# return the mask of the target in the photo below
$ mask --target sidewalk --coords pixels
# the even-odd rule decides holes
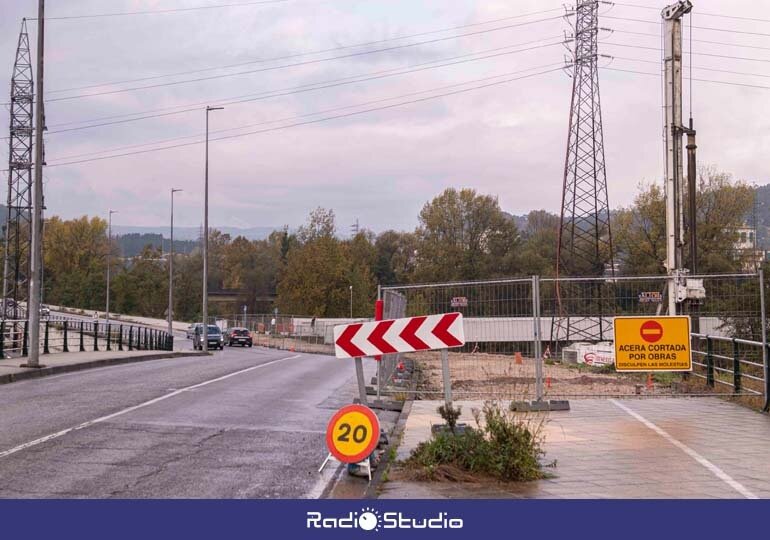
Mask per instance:
[[[105,351],[60,353],[40,356],[40,363],[46,367],[38,368],[24,368],[19,366],[26,361],[25,357],[0,360],[0,384],[4,384],[39,377],[87,369],[134,362],[188,356],[201,356],[207,354],[190,351],[153,351]]]
[[[523,483],[477,482],[416,482],[408,479],[395,468],[390,481],[383,485],[380,498],[757,498],[770,498],[770,420],[768,416],[718,398],[665,398],[634,400],[592,399],[571,401],[572,410],[548,413],[545,431],[545,463],[556,461],[555,468],[545,469],[552,477],[539,481]],[[443,423],[436,411],[439,401],[414,401],[397,454],[397,460],[404,460],[420,442],[430,438],[431,424]],[[472,424],[471,409],[481,407],[483,402],[455,402],[463,408],[460,421]]]

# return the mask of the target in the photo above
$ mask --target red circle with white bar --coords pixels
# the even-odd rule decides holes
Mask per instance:
[[[654,320],[648,320],[643,323],[640,328],[640,335],[643,340],[648,343],[657,343],[663,336],[663,328],[661,324]]]

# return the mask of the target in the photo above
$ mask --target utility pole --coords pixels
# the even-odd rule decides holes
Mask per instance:
[[[45,0],[39,0],[38,4],[36,89],[35,108],[35,157],[32,214],[32,228],[30,282],[30,289],[28,302],[29,340],[29,352],[26,367],[39,368],[40,307],[41,301],[42,225],[43,188],[42,173],[44,155],[43,148],[43,132],[45,127],[44,110],[44,20]]]
[[[109,323],[110,313],[110,293],[111,285],[110,281],[111,275],[111,256],[112,246],[111,223],[112,215],[119,212],[110,209],[108,215],[108,240],[107,263],[107,279],[105,321]]]
[[[205,157],[204,208],[203,265],[203,291],[202,308],[203,326],[202,330],[203,340],[202,346],[204,351],[208,352],[208,283],[208,239],[209,235],[208,214],[209,158],[209,112],[217,110],[222,110],[224,107],[214,107],[206,106],[206,116]]]
[[[685,186],[683,180],[683,159],[682,136],[685,132],[682,122],[682,29],[681,18],[693,9],[690,0],[681,0],[664,8],[661,13],[664,35],[664,65],[665,89],[664,93],[665,125],[664,131],[666,154],[665,168],[666,178],[666,267],[669,278],[668,289],[668,315],[676,315],[678,292],[683,265],[683,246]]]
[[[183,191],[182,189],[171,188],[170,192],[171,196],[170,230],[169,268],[169,278],[168,311],[168,331],[169,335],[173,335],[173,330],[172,326],[173,318],[173,270],[174,248],[174,238],[173,234],[174,222],[174,194]]]

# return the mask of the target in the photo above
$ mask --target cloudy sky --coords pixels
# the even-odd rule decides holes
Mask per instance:
[[[341,234],[356,220],[371,230],[413,229],[421,206],[446,187],[469,187],[498,196],[503,209],[516,214],[542,208],[559,212],[571,81],[558,67],[567,53],[560,43],[570,24],[562,19],[562,0],[291,0],[269,4],[108,17],[61,17],[243,3],[247,0],[48,0],[46,38],[47,162],[45,192],[49,213],[69,217],[118,210],[117,225],[167,225],[170,187],[178,187],[176,223],[196,227],[202,222],[204,104],[226,104],[225,110],[210,113],[212,137],[211,147],[211,225],[243,227],[301,225],[310,210],[318,205],[335,209]],[[699,158],[749,182],[770,183],[767,152],[770,147],[770,0],[694,0],[694,61],[693,108],[699,139]],[[629,205],[640,182],[658,182],[663,172],[660,77],[628,72],[659,73],[659,1],[635,0],[627,2],[654,8],[602,5],[600,80],[610,201],[611,207]],[[0,87],[7,93],[21,18],[36,16],[36,0],[0,0]],[[79,161],[181,144],[185,146],[94,161]],[[0,137],[7,137],[8,111],[1,108]],[[35,43],[35,21],[30,21],[30,38]],[[6,160],[7,140],[2,138],[2,161]]]

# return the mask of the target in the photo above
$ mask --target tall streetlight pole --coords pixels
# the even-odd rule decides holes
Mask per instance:
[[[105,321],[109,323],[110,311],[110,292],[111,286],[110,282],[111,274],[111,256],[112,246],[111,223],[111,219],[113,214],[118,212],[110,209],[108,219],[108,241],[107,264],[107,278],[106,301],[106,306],[105,313],[106,311]]]
[[[35,98],[35,150],[34,180],[32,204],[32,229],[30,267],[30,283],[28,303],[29,337],[30,344],[26,367],[39,368],[40,309],[41,299],[42,229],[43,186],[42,177],[43,158],[44,102],[44,18],[45,4],[44,0],[39,0],[38,5],[36,87]]]
[[[182,189],[171,188],[170,192],[171,196],[170,232],[169,268],[169,278],[168,315],[168,334],[173,336],[172,320],[173,322],[173,269],[174,247],[174,238],[173,234],[174,220],[174,194],[183,191]]]
[[[350,296],[350,317],[352,320],[353,316],[353,286],[351,285],[349,286]]]
[[[206,106],[206,116],[205,157],[205,174],[204,197],[204,229],[203,252],[203,284],[202,315],[203,319],[202,338],[202,346],[204,351],[208,352],[208,288],[207,284],[208,276],[208,238],[209,234],[208,215],[209,155],[209,112],[217,110],[222,110],[224,107],[214,107]]]

